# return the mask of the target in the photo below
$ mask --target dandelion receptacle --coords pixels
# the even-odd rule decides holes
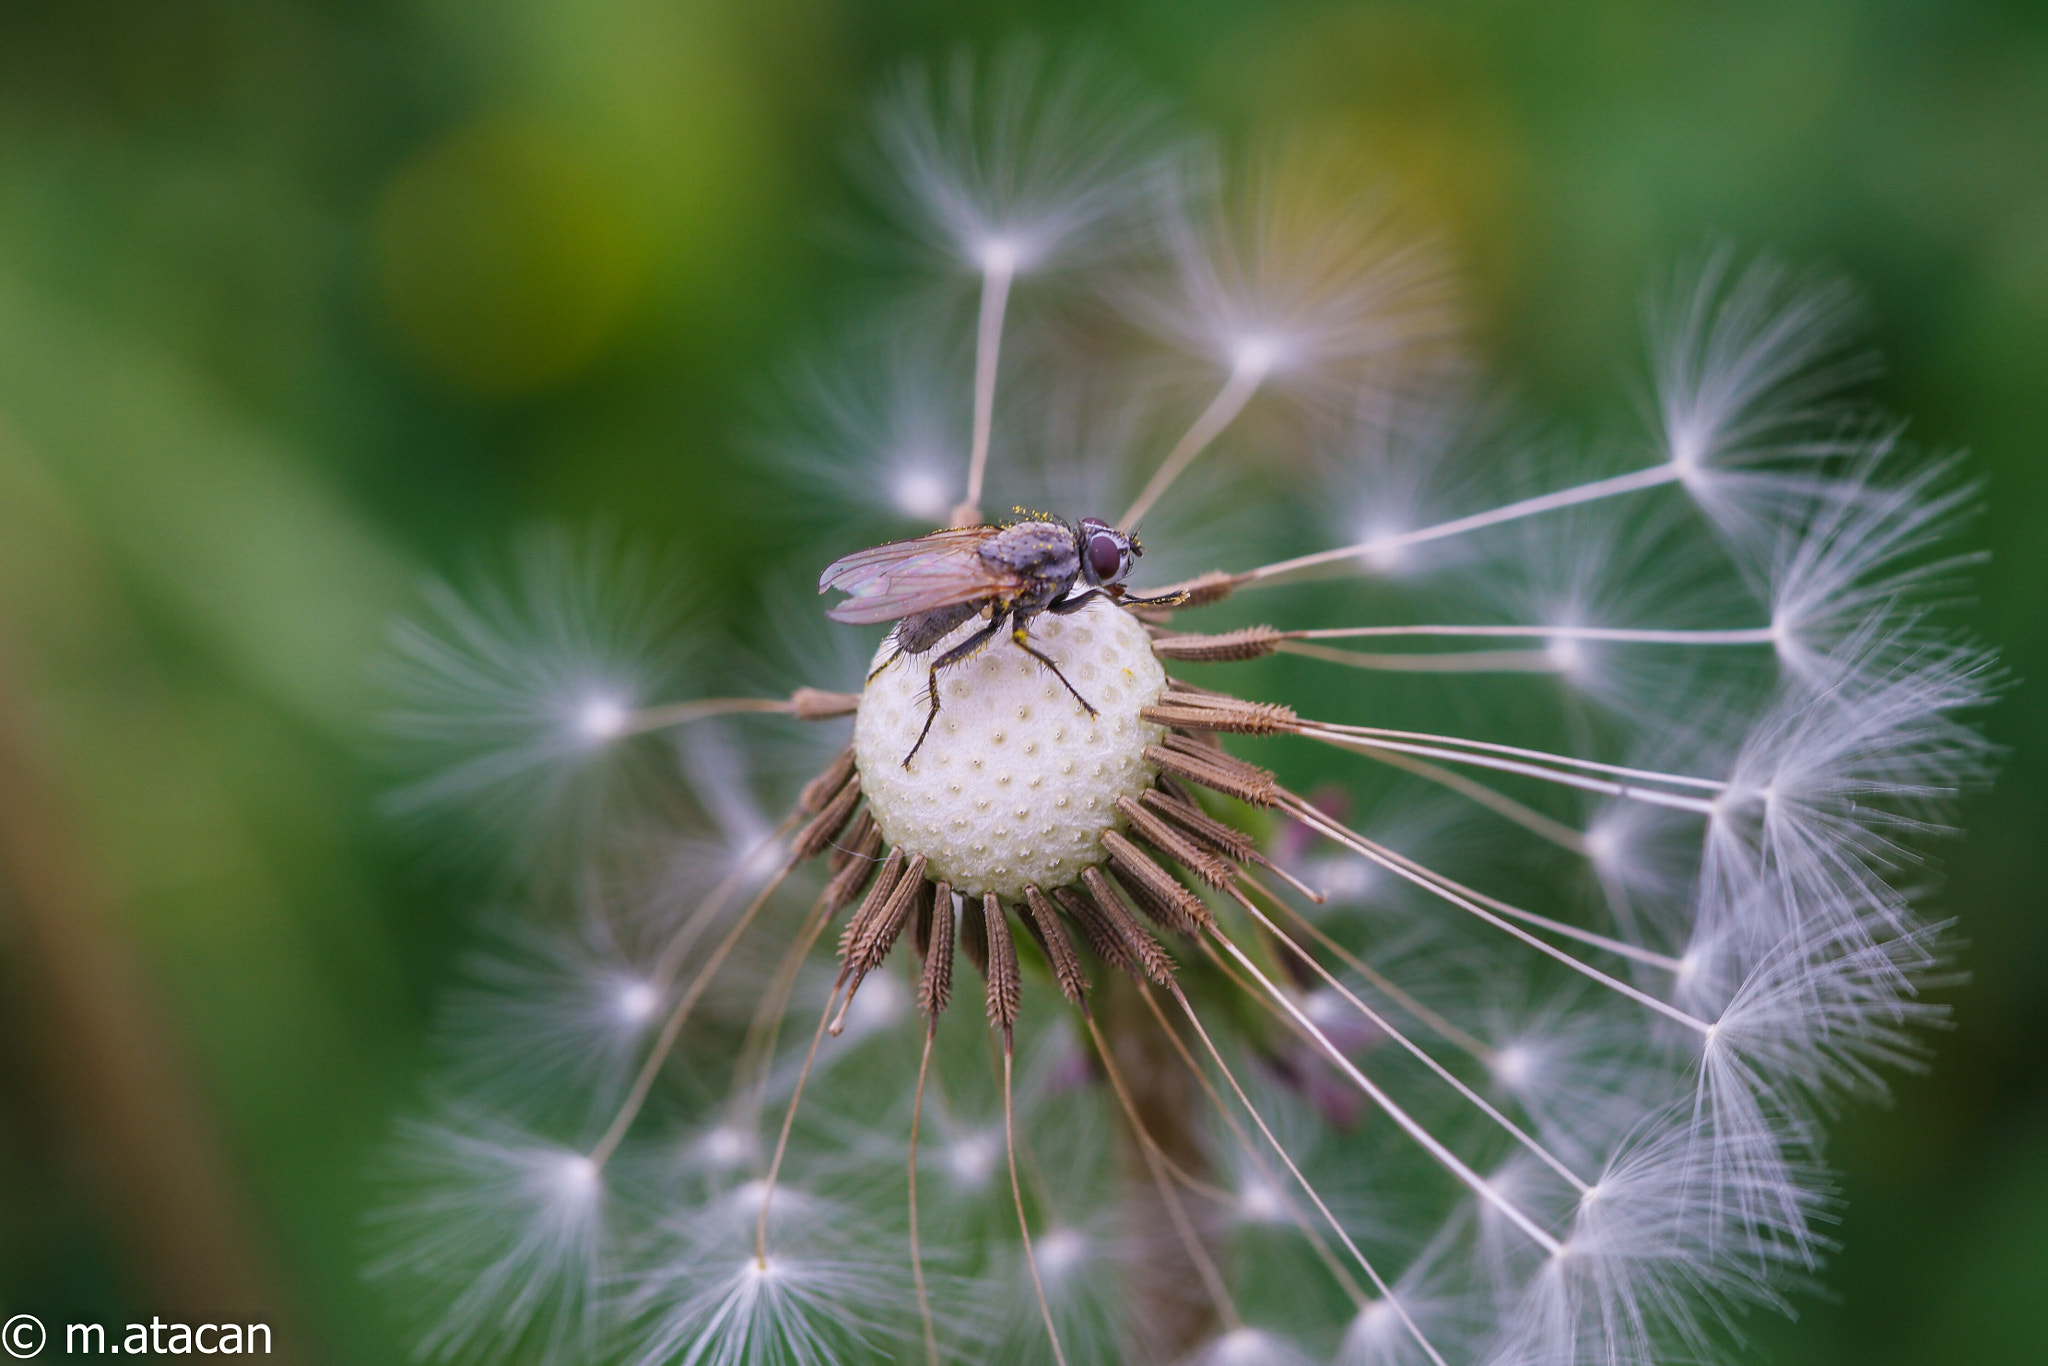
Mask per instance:
[[[1445,270],[1302,146],[1232,161],[1189,139],[1099,60],[1014,52],[905,78],[876,108],[877,213],[934,281],[790,369],[758,451],[818,535],[755,654],[697,648],[666,616],[686,595],[643,560],[595,542],[536,540],[510,588],[444,589],[398,640],[396,725],[428,768],[394,803],[444,813],[528,901],[450,1014],[440,1097],[396,1144],[379,1268],[422,1313],[422,1352],[449,1361],[793,1362],[1650,1363],[1731,1355],[1749,1308],[1787,1308],[1828,1252],[1824,1122],[1919,1056],[1920,986],[1945,972],[1944,927],[1921,909],[1946,800],[1987,766],[1969,716],[1997,686],[1989,654],[1942,624],[1970,556],[1954,544],[1974,496],[1954,461],[1909,450],[1898,424],[1857,402],[1852,297],[1839,283],[1715,247],[1653,291],[1649,422],[1594,442],[1548,434],[1499,398],[1461,349]],[[847,594],[827,618],[807,581]]]

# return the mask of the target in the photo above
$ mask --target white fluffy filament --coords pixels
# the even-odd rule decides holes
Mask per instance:
[[[1713,800],[1682,795],[1514,760],[1451,749],[1443,746],[1350,735],[1331,727],[1304,724],[1295,734],[1340,748],[1369,752],[1389,751],[1473,766],[1542,780],[1571,788],[1707,815],[1716,813]],[[1581,765],[1588,761],[1569,761]]]
[[[1478,1198],[1497,1209],[1548,1254],[1557,1255],[1562,1245],[1463,1161],[1358,1068],[1297,1005],[1289,994],[1280,990],[1230,938],[1211,925],[1210,935],[1259,985],[1261,989],[1295,1021],[1349,1080],[1387,1113],[1401,1129]]]
[[[1371,1008],[1322,963],[1304,949],[1243,894],[1234,892],[1234,899],[1284,947],[1319,976],[1356,1011],[1451,1088],[1583,1195],[1589,1185],[1561,1160],[1407,1036],[1383,1015]]]
[[[1410,862],[1322,815],[1307,803],[1295,798],[1286,803],[1290,814],[1334,840],[1449,903],[1455,905],[1597,983],[1703,1035],[1710,1035],[1714,1027],[1647,993],[1600,970],[1534,936],[1470,898],[1455,892],[1445,883],[1419,872]]]
[[[1169,989],[1242,1107],[1298,1185],[1370,1280],[1383,1303],[1392,1306],[1416,1342],[1435,1366],[1447,1366],[1445,1360],[1409,1315],[1382,1276],[1360,1249],[1285,1149],[1245,1092],[1177,983],[1169,983]]]

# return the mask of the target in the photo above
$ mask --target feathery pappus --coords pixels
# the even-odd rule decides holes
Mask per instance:
[[[830,550],[791,568],[805,586],[764,606],[747,670],[660,622],[661,576],[605,545],[544,541],[512,590],[442,591],[396,642],[401,732],[440,760],[399,802],[446,809],[504,861],[548,928],[510,933],[449,1019],[445,1093],[400,1136],[379,1268],[422,1313],[421,1353],[442,1361],[818,1363],[873,1360],[1610,1366],[1726,1356],[1748,1307],[1781,1307],[1820,1275],[1833,1199],[1819,1144],[1836,1105],[1914,1064],[1947,956],[1923,861],[1951,797],[1988,767],[1969,717],[1997,688],[1991,657],[1940,623],[1970,556],[1951,547],[1974,498],[1952,459],[1920,456],[1854,397],[1853,299],[1841,285],[1717,248],[1676,274],[1651,314],[1655,422],[1591,449],[1519,419],[1458,355],[1444,272],[1315,152],[1291,145],[1229,175],[1102,62],[1019,50],[905,78],[877,109],[880,204],[922,266],[967,288],[920,294],[789,372],[758,450],[830,519]],[[1010,506],[1125,510],[1116,518],[984,517]],[[950,1012],[972,993],[989,1028]]]

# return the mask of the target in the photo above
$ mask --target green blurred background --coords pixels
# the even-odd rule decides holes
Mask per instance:
[[[2031,680],[2048,673],[2048,13],[2029,5],[1960,3],[1398,4],[1135,0],[962,8],[929,0],[186,0],[0,0],[0,1311],[63,1321],[267,1317],[294,1360],[376,1364],[403,1356],[395,1315],[361,1279],[365,1168],[391,1117],[416,1092],[429,1009],[462,943],[472,889],[376,815],[368,660],[426,571],[459,568],[533,521],[603,522],[689,549],[712,614],[743,611],[750,568],[796,550],[751,486],[736,433],[762,378],[850,274],[819,228],[853,196],[839,157],[873,87],[896,63],[1018,33],[1097,39],[1201,126],[1236,140],[1301,130],[1382,170],[1414,222],[1443,237],[1465,276],[1475,344],[1539,409],[1591,421],[1627,412],[1643,288],[1715,235],[1845,271],[1864,289],[1888,368],[1878,393],[1929,447],[1968,447],[1992,491],[1978,535],[1995,552],[1970,613],[2022,681],[1988,723],[2012,754],[1996,793],[1974,796],[1943,894],[1973,945],[1935,1072],[1900,1084],[1896,1109],[1851,1111],[1833,1148],[1850,1202],[1824,1295],[1755,1330],[1780,1364],[2048,1361],[2048,725]]]

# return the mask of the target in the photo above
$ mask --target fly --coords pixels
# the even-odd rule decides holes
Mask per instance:
[[[819,592],[839,589],[848,597],[827,612],[832,619],[855,624],[897,623],[891,636],[896,648],[870,676],[870,680],[904,655],[923,655],[957,627],[986,610],[988,623],[932,662],[928,674],[929,712],[920,736],[902,762],[906,769],[928,736],[940,709],[939,672],[976,654],[1008,624],[1013,643],[1052,672],[1092,718],[1098,711],[1028,639],[1029,623],[1042,612],[1068,616],[1099,596],[1131,606],[1172,606],[1185,599],[1183,592],[1150,599],[1127,595],[1122,583],[1142,549],[1137,539],[1094,517],[1073,524],[1041,516],[1007,525],[954,528],[861,551],[835,561],[820,575]]]

